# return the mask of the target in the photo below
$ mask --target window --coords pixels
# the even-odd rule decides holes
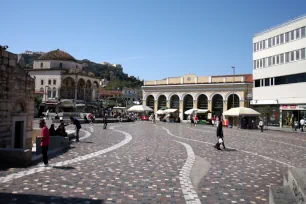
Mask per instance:
[[[276,58],[276,64],[279,64],[279,55],[277,55]]]
[[[268,66],[271,66],[272,62],[272,57],[269,57],[268,60]]]
[[[277,36],[276,39],[276,43],[278,46],[280,42],[279,41],[279,36]]]
[[[256,69],[256,60],[253,61],[254,65],[253,63],[253,68]]]
[[[44,88],[42,86],[40,89],[40,92],[44,92]]]
[[[268,46],[270,49],[271,45],[271,38],[269,38],[268,41]]]
[[[273,37],[272,40],[272,46],[276,45],[275,44],[275,37]]]
[[[305,59],[306,55],[305,57],[305,48],[304,48],[302,49],[301,50],[301,59]]]
[[[301,30],[301,38],[304,38],[305,36],[305,29],[306,27],[302,27]]]
[[[259,68],[259,60],[256,60],[257,64],[257,66],[255,67]]]
[[[59,66],[59,68],[62,68],[62,63],[60,63]]]
[[[295,34],[296,32],[296,39],[300,38],[300,29],[296,29]]]
[[[265,49],[266,41],[265,40],[261,42],[263,42],[263,49]]]
[[[270,86],[270,78],[266,78],[265,81],[265,86]]]
[[[48,98],[52,98],[52,92],[50,87],[49,86],[47,92]]]
[[[53,88],[52,94],[52,98],[56,98],[56,88]]]
[[[272,65],[275,65],[275,56],[273,56],[272,59]]]
[[[259,49],[259,43],[256,43],[257,47],[257,52]]]
[[[41,62],[40,67],[43,68],[43,63],[42,64]]]
[[[283,44],[284,42],[284,34],[281,34],[280,37],[280,44]]]
[[[254,51],[255,53],[256,51],[256,43],[253,43]]]
[[[291,33],[291,40],[294,40],[295,35],[294,37],[294,31],[291,31],[290,35]]]
[[[56,80],[54,79],[53,81],[53,85],[56,85]]]
[[[48,85],[51,85],[51,80],[49,79],[48,81]]]
[[[296,53],[296,60],[299,60],[300,58],[300,50],[295,51]]]
[[[286,44],[289,40],[289,32],[285,33],[285,42]]]
[[[260,87],[260,80],[255,80],[255,87]]]
[[[262,59],[258,60],[260,61],[260,69],[262,66]]]
[[[290,57],[291,61],[294,61],[294,51],[291,51],[291,55],[290,53],[291,59]]]
[[[306,82],[306,73],[301,73],[299,74],[287,75],[285,76],[275,77],[275,85],[289,84],[296,83]]]
[[[44,85],[44,81],[45,80],[41,79],[41,85]]]
[[[267,59],[263,58],[263,67],[266,67],[266,60]]]
[[[280,54],[280,64],[283,64],[284,62],[284,54]]]
[[[262,48],[262,42],[263,41],[259,42],[259,47],[260,45],[259,49],[261,50]]]
[[[289,52],[285,53],[285,61],[286,63],[289,62]]]

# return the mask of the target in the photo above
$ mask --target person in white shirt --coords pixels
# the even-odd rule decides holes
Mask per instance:
[[[260,119],[259,126],[261,130],[262,133],[263,131],[263,121],[261,120]]]
[[[303,117],[300,121],[301,128],[301,132],[305,131],[304,130],[305,121]]]

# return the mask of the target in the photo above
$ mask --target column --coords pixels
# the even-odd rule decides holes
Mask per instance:
[[[183,119],[183,100],[180,100],[179,107],[179,116],[182,121]]]
[[[158,100],[154,100],[154,110],[155,118],[157,118],[157,114],[156,113],[158,109]]]
[[[167,100],[166,105],[169,109],[170,107],[170,100]]]
[[[212,111],[212,100],[208,100],[208,109],[211,113]]]
[[[197,109],[198,105],[198,100],[194,100],[193,103],[193,109]]]
[[[240,108],[241,107],[245,107],[245,100],[240,100],[239,103]]]
[[[223,112],[227,111],[227,100],[224,100],[223,103]]]
[[[146,100],[142,100],[142,104],[146,106]]]

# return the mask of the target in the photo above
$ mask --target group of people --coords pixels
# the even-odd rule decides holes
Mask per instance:
[[[63,121],[62,120],[56,131],[53,123],[50,127],[49,130],[44,119],[42,119],[41,121],[40,119],[39,125],[41,129],[41,133],[40,136],[37,137],[37,139],[41,140],[40,145],[42,150],[42,154],[43,160],[45,166],[48,166],[48,155],[47,155],[49,144],[50,146],[50,136],[57,136],[55,135],[63,136],[67,136],[67,135],[65,128],[65,126],[70,125],[68,124],[65,125]],[[79,120],[73,117],[70,117],[71,123],[75,125],[76,131],[76,142],[79,142],[79,131],[81,128],[81,126]]]
[[[296,120],[292,120],[295,122],[292,122],[292,130],[296,132],[297,132],[298,127],[299,129],[299,124],[300,126],[301,132],[303,132],[305,127],[305,120],[303,117],[299,122]]]
[[[194,126],[196,126],[199,120],[198,116],[197,115],[196,113],[194,116],[190,114],[191,115],[188,115],[187,119],[190,124],[191,127],[193,122]]]

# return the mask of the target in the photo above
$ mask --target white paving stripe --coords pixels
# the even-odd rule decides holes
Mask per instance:
[[[190,145],[187,144],[182,142],[176,141],[177,142],[181,144],[186,148],[187,154],[187,160],[184,165],[180,172],[179,177],[180,182],[183,194],[184,194],[184,198],[187,204],[188,203],[193,203],[200,204],[201,202],[196,191],[195,190],[193,186],[190,178],[191,170],[195,161],[195,155],[193,150]]]
[[[128,143],[132,140],[132,136],[129,133],[122,131],[114,129],[116,127],[115,126],[108,128],[114,131],[119,132],[125,135],[125,139],[119,143],[108,148],[92,153],[82,156],[77,157],[73,159],[68,160],[55,163],[53,166],[55,167],[59,167],[89,159],[106,153],[114,150]],[[5,183],[12,180],[23,177],[29,175],[39,172],[52,169],[53,167],[51,166],[49,167],[40,167],[34,168],[16,173],[14,173],[4,177],[0,177],[0,183]]]
[[[290,146],[299,148],[306,149],[306,147],[292,144],[288,143],[275,140],[271,140],[262,138],[258,138],[257,136],[256,140],[260,140],[272,142],[278,143]],[[186,128],[188,128],[195,131],[198,131],[206,133],[212,133],[212,130],[211,132],[205,131],[199,129],[195,129],[188,127]],[[230,136],[239,137],[251,138],[248,136],[242,135],[238,135],[230,134]]]
[[[243,150],[240,150],[236,148],[231,147],[227,147],[231,149],[235,149],[248,154],[252,154],[252,155],[260,157],[264,159],[276,162],[284,165],[288,167],[295,167],[289,164],[272,158],[262,155]],[[197,140],[190,139],[182,137],[177,136],[172,134],[167,128],[163,127],[164,130],[166,130],[168,134],[174,137],[175,137],[186,140],[202,143],[206,144],[215,145],[215,144],[209,142],[205,142]]]

